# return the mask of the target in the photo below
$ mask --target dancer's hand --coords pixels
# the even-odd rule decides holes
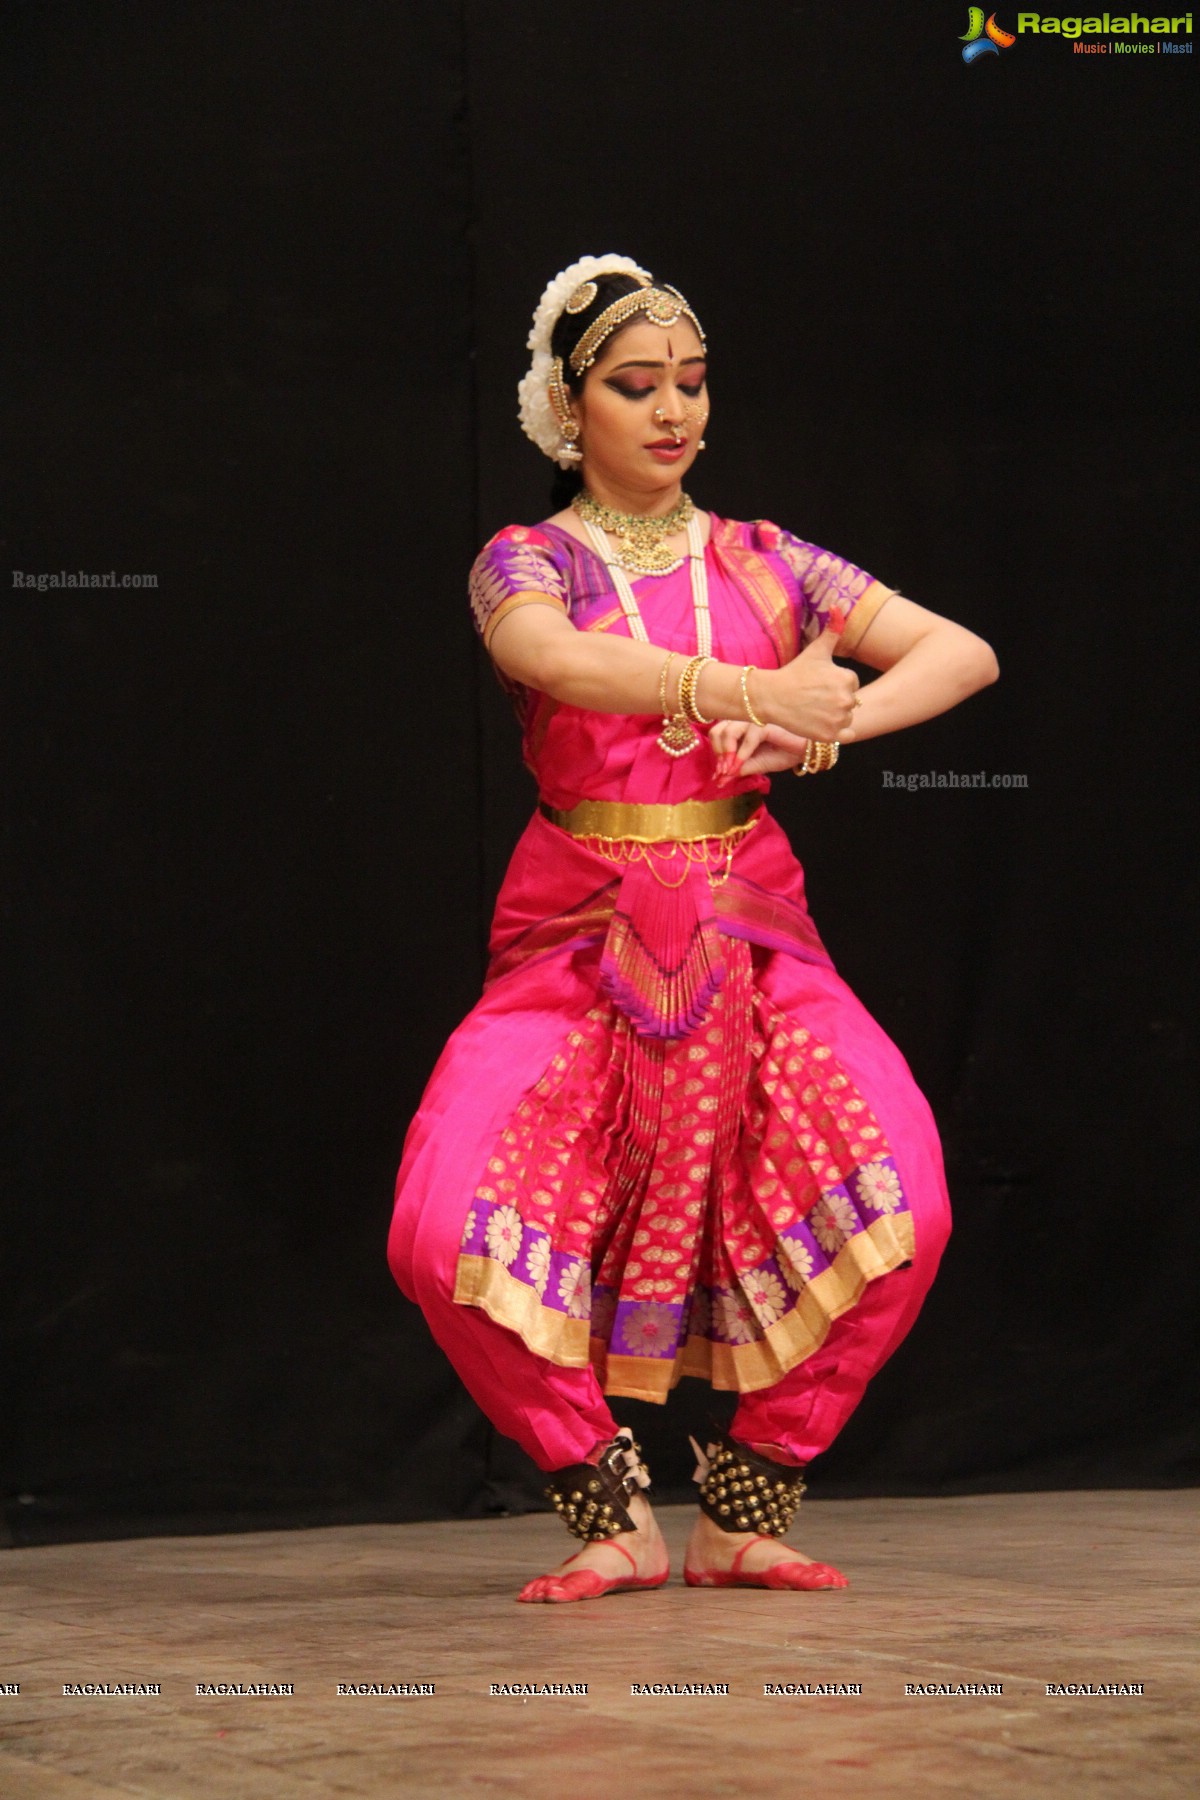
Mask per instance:
[[[766,698],[758,709],[770,715],[772,722],[793,733],[825,742],[847,742],[854,739],[853,718],[860,678],[851,670],[840,667],[832,660],[838,649],[839,633],[827,626],[805,649],[780,669],[760,669],[754,676],[755,689]]]
[[[709,742],[717,759],[717,781],[722,782],[750,775],[775,773],[790,768],[802,760],[808,741],[774,725],[760,727],[740,720],[720,720],[709,731]]]

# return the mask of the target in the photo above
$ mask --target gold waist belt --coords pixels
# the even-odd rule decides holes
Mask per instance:
[[[685,842],[720,836],[743,828],[764,803],[762,793],[753,791],[713,800],[689,800],[676,803],[630,803],[601,800],[583,800],[568,810],[559,810],[539,801],[540,814],[575,837],[596,837],[644,842],[672,841]]]

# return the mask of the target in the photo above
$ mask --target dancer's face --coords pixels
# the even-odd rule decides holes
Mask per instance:
[[[698,333],[687,318],[665,328],[638,318],[608,339],[572,405],[581,427],[582,471],[585,484],[651,495],[677,488],[694,461],[709,413],[706,361]]]

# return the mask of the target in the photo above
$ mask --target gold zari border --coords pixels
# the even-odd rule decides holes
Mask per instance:
[[[873,579],[870,584],[850,610],[835,653],[840,656],[853,654],[883,605],[895,595],[896,591]]]
[[[589,1320],[575,1319],[544,1305],[533,1286],[518,1279],[491,1257],[468,1254],[459,1254],[453,1299],[456,1303],[478,1305],[496,1322],[516,1332],[533,1352],[563,1367],[586,1368],[589,1362],[588,1343]]]
[[[821,1347],[833,1322],[857,1303],[868,1284],[910,1260],[914,1253],[914,1223],[910,1212],[880,1218],[847,1241],[829,1268],[804,1286],[793,1308],[766,1330],[763,1339],[743,1345],[727,1345],[704,1338],[690,1337],[679,1354],[672,1384],[685,1374],[707,1379],[714,1388],[750,1392],[774,1385],[782,1376]]]
[[[530,604],[544,604],[553,606],[564,613],[568,613],[568,609],[560,599],[546,592],[530,590],[511,595],[494,608],[487,620],[483,635],[484,648],[490,652],[491,639],[499,622],[517,607]]]
[[[463,1254],[458,1258],[454,1302],[479,1305],[496,1322],[516,1332],[531,1351],[562,1367],[579,1368],[592,1364],[604,1394],[661,1403],[684,1375],[707,1380],[714,1389],[750,1392],[771,1386],[821,1346],[833,1322],[856,1304],[868,1284],[913,1259],[915,1232],[911,1212],[882,1216],[847,1241],[828,1268],[805,1285],[794,1305],[755,1342],[733,1346],[698,1336],[690,1336],[672,1361],[612,1353],[600,1339],[589,1340],[589,1320],[569,1318],[542,1303],[534,1289],[489,1257]]]

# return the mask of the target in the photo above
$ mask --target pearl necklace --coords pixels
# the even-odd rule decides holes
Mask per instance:
[[[687,520],[688,557],[698,654],[712,657],[712,629],[704,551],[700,525],[693,509]],[[581,512],[582,522],[610,574],[632,637],[644,642],[651,641],[627,576],[613,557],[604,534],[589,516]],[[664,718],[663,729],[657,741],[666,754],[676,757],[689,753],[702,741],[684,715],[678,714],[673,718]]]

